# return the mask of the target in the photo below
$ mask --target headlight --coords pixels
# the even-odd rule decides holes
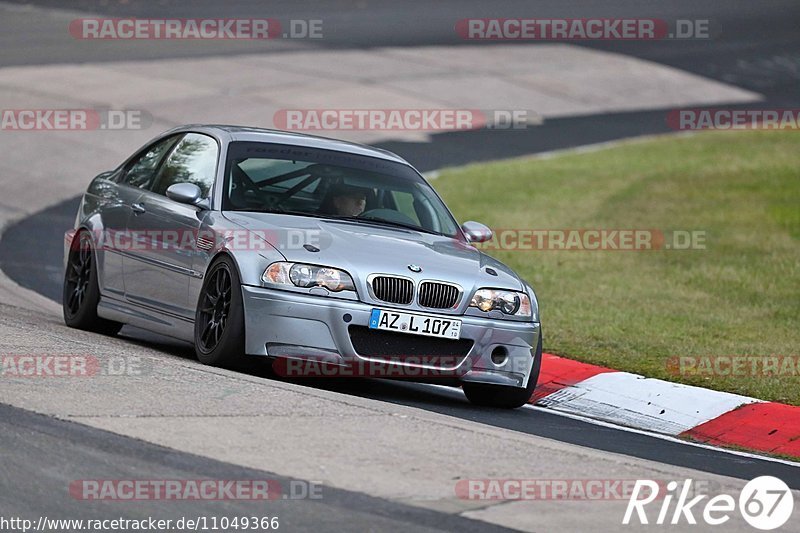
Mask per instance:
[[[479,289],[474,294],[470,303],[470,307],[476,307],[482,311],[487,312],[494,310],[499,310],[505,314],[520,317],[532,317],[532,312],[530,299],[527,294],[513,291],[494,289]]]
[[[270,264],[263,274],[262,279],[265,283],[281,285],[291,285],[302,288],[323,287],[332,292],[349,291],[355,291],[354,283],[348,273],[335,268],[297,263],[285,262],[278,262]]]

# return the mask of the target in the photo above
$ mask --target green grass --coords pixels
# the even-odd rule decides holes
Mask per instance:
[[[635,228],[706,231],[706,250],[606,251],[489,251],[516,271],[535,287],[540,304],[546,351],[587,362],[654,377],[800,405],[800,368],[773,376],[676,375],[667,362],[674,356],[800,356],[800,134],[793,132],[750,132],[716,132],[630,143],[590,153],[570,153],[547,159],[525,158],[444,170],[433,183],[459,220],[478,220],[494,228],[578,229],[583,228]]]

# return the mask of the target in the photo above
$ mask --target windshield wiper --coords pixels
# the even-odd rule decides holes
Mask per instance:
[[[408,229],[425,233],[442,236],[445,234],[415,225],[371,217],[347,216],[339,216],[337,217],[330,217],[331,219],[338,220],[372,223],[378,225]]]
[[[247,208],[233,209],[233,211],[278,214],[292,215],[297,216],[316,217],[321,216],[315,213],[300,211],[289,210],[285,210],[279,207],[265,207],[261,208]]]
[[[237,211],[244,211],[275,214],[280,214],[319,218],[327,220],[352,222],[363,223],[378,225],[389,227],[396,227],[441,236],[448,236],[443,233],[434,231],[416,225],[382,219],[371,217],[349,216],[342,216],[291,210],[284,210],[280,208],[268,208],[264,208],[252,209],[246,208],[234,210]]]

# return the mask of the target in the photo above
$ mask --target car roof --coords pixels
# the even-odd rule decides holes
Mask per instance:
[[[399,156],[389,151],[367,145],[346,141],[324,137],[280,130],[232,125],[204,124],[192,124],[178,127],[166,133],[172,134],[184,131],[193,131],[215,133],[219,136],[224,133],[230,136],[230,141],[263,142],[332,150],[360,155],[369,156],[401,163],[410,166],[408,162]]]

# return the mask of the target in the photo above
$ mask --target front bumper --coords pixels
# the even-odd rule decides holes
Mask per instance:
[[[377,369],[387,361],[386,357],[357,351],[351,338],[350,327],[368,328],[370,313],[376,306],[356,301],[309,295],[252,286],[242,286],[246,333],[246,352],[251,355],[269,356],[283,359],[312,361],[341,368]],[[442,379],[486,383],[517,387],[527,386],[533,363],[533,357],[540,332],[540,323],[508,321],[468,316],[448,317],[462,320],[461,338],[471,340],[472,344],[467,353],[446,359],[444,364],[429,363],[425,358],[391,358],[391,367],[409,370],[407,377],[424,381]],[[506,354],[503,364],[495,364],[490,356],[496,349]],[[375,377],[401,377],[396,373],[383,374],[379,370],[371,374],[360,372],[350,375],[371,375]],[[412,343],[417,339],[422,344],[428,338],[407,334],[399,334]],[[392,309],[390,304],[379,308]],[[330,375],[348,375],[341,372]]]

